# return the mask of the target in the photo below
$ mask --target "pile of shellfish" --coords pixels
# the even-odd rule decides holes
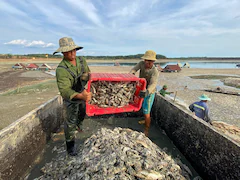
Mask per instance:
[[[131,82],[125,81],[127,82],[122,81],[122,82],[102,81],[96,81],[91,83],[91,86],[92,98],[89,104],[96,105],[100,107],[122,107],[128,105],[128,104],[133,102],[134,94],[136,90],[136,82]]]
[[[62,156],[47,164],[41,169],[45,174],[37,179],[82,179],[86,180],[113,179],[119,180],[126,179],[132,180],[136,179],[159,179],[170,180],[174,179],[179,180],[192,179],[192,174],[189,168],[184,164],[179,161],[175,160],[162,149],[156,145],[142,133],[130,129],[120,128],[111,129],[103,128],[86,140],[83,145],[79,150],[78,156],[70,157]]]

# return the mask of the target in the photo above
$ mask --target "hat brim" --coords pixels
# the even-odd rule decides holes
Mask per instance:
[[[83,47],[79,46],[67,46],[65,47],[61,47],[56,50],[53,54],[53,55],[57,53],[59,53],[71,51],[75,49],[78,50],[83,49]]]
[[[211,101],[211,99],[209,98],[205,98],[199,97],[200,100],[204,100]]]
[[[151,58],[143,56],[142,58],[141,56],[142,59],[155,61],[158,59],[152,58]]]

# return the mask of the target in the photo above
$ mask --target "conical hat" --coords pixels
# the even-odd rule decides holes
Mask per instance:
[[[199,97],[197,97],[201,100],[204,100],[211,101],[211,100],[207,95],[203,94]]]

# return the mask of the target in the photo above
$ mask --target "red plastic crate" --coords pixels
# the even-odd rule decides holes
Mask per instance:
[[[143,98],[140,98],[139,95],[140,90],[145,90],[146,88],[146,80],[143,78],[139,78],[131,74],[126,73],[122,74],[118,73],[91,73],[90,75],[90,79],[88,83],[88,86],[87,91],[90,92],[91,83],[97,81],[102,81],[121,82],[125,82],[123,81],[132,82],[136,82],[136,90],[134,94],[133,103],[129,103],[129,105],[122,107],[110,107],[102,108],[104,107],[99,107],[96,105],[89,104],[87,101],[86,106],[86,114],[89,116],[101,115],[108,114],[113,114],[117,113],[130,112],[139,111],[141,108],[143,100]]]

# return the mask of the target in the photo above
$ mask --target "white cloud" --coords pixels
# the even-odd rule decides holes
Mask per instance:
[[[117,54],[117,55],[126,54],[142,53],[147,49],[151,48],[163,53],[167,56],[176,55],[200,56],[209,52],[208,55],[214,54],[218,57],[218,53],[222,55],[235,55],[240,53],[237,49],[240,39],[240,16],[239,12],[240,0],[154,0],[150,1],[144,0],[123,0],[119,1],[105,0],[64,0],[57,3],[53,0],[32,1],[26,0],[16,1],[0,0],[0,10],[1,12],[0,21],[5,25],[0,27],[0,33],[5,35],[0,39],[0,49],[3,53],[7,52],[11,45],[15,45],[14,50],[17,53],[36,52],[38,47],[43,52],[50,52],[52,47],[56,46],[53,42],[58,45],[58,40],[62,37],[72,37],[76,44],[82,45],[86,51],[81,52],[85,54]]]
[[[19,39],[17,40],[13,40],[9,42],[3,44],[10,45],[23,45],[25,47],[52,47],[56,45],[52,43],[44,43],[46,42],[40,40],[38,41],[37,41],[33,40],[35,41],[30,41]]]
[[[27,40],[23,40],[19,39],[17,40],[13,40],[9,42],[3,44],[7,44],[20,45],[25,45],[27,42]]]
[[[42,41],[33,41],[28,43],[27,42],[26,47],[37,46],[42,46],[46,44]]]
[[[47,45],[46,43],[44,47],[54,47],[56,45],[52,43],[47,43]]]

